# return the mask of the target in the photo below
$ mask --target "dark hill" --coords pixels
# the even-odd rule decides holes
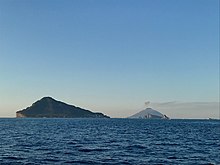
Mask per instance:
[[[22,110],[16,112],[16,117],[27,117],[40,118],[44,117],[49,118],[109,118],[109,117],[101,113],[94,113],[88,110],[83,109],[79,107],[76,107],[72,105],[69,105],[65,103],[58,101],[50,97],[45,97],[40,100],[32,104],[32,106]]]

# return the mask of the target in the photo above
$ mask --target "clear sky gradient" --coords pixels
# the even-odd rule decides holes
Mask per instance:
[[[171,104],[164,112],[175,118],[219,117],[219,0],[63,0],[0,0],[0,117],[14,117],[17,110],[25,108],[46,95],[62,101],[96,111],[100,111],[113,117],[126,117],[142,109],[145,101],[151,101],[157,110],[163,109],[160,103],[173,101],[184,102],[185,106],[193,103],[210,103],[210,107],[201,115],[201,106],[186,106],[181,109],[177,108]],[[187,107],[189,111],[184,111]]]

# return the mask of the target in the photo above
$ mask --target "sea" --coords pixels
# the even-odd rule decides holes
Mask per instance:
[[[0,118],[0,164],[25,164],[29,165],[56,164],[92,164],[97,165],[101,164],[106,165],[140,165],[145,165],[172,164],[176,165],[181,164],[191,165],[198,164],[205,165],[210,164],[220,164],[220,120],[159,120],[131,119],[63,119],[42,118],[38,119],[34,118]]]

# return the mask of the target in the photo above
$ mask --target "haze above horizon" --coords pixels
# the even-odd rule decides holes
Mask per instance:
[[[172,118],[219,118],[219,0],[138,0],[113,0],[109,1],[97,0],[62,0],[0,0],[0,117],[14,117],[17,110],[23,109],[45,96],[51,96],[71,104],[95,111],[99,111],[112,117],[124,117],[129,116],[143,109],[145,101],[151,101],[153,108],[168,115]]]

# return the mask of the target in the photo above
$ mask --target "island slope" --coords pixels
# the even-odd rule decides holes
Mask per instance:
[[[45,97],[40,100],[32,104],[32,106],[28,107],[27,108],[16,112],[16,117],[18,118],[22,117],[41,118],[86,118],[109,118],[109,116],[107,116],[101,113],[95,113],[88,110],[82,109],[82,108],[71,105],[69,105],[60,101],[58,101],[50,97]]]

